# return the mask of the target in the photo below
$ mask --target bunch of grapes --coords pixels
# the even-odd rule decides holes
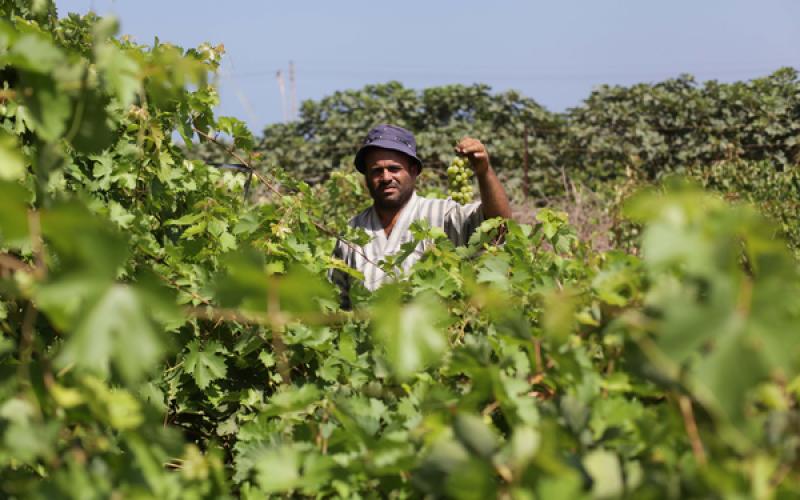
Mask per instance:
[[[449,194],[452,199],[457,202],[463,204],[469,203],[473,197],[473,189],[471,181],[472,173],[471,168],[467,165],[467,161],[464,157],[456,156],[451,162],[447,170],[449,181]]]

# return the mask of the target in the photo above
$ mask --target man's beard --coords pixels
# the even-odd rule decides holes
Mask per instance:
[[[393,183],[387,185],[397,189],[397,196],[391,200],[383,197],[379,191],[388,186],[385,185],[380,186],[373,188],[368,182],[367,186],[376,208],[393,210],[401,208],[407,203],[413,193],[414,189],[413,185],[404,190],[399,184]]]

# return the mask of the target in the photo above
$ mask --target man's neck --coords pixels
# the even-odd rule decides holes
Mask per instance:
[[[402,211],[415,195],[413,193],[404,204],[397,208],[392,208],[380,207],[374,204],[374,209],[380,221],[386,236],[388,237],[391,233]]]

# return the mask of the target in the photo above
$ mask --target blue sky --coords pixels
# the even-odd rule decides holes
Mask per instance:
[[[690,72],[700,79],[741,80],[765,75],[782,66],[800,67],[800,0],[674,0],[667,2],[636,0],[595,0],[459,2],[445,0],[378,2],[363,0],[273,2],[250,0],[209,1],[205,0],[55,0],[61,16],[69,12],[111,14],[121,19],[121,33],[132,35],[139,43],[152,43],[154,36],[188,48],[203,42],[224,43],[227,53],[220,78],[221,103],[218,113],[245,119],[257,134],[265,124],[282,120],[281,98],[274,73],[295,61],[298,99],[317,99],[336,91],[395,79],[413,88],[455,83],[486,83],[496,90],[516,89],[556,112],[579,104],[595,85],[652,82]]]

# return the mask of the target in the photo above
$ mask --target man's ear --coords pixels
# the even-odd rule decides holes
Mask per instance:
[[[412,165],[413,175],[415,178],[419,176],[421,173],[421,167],[418,163],[414,162]]]

